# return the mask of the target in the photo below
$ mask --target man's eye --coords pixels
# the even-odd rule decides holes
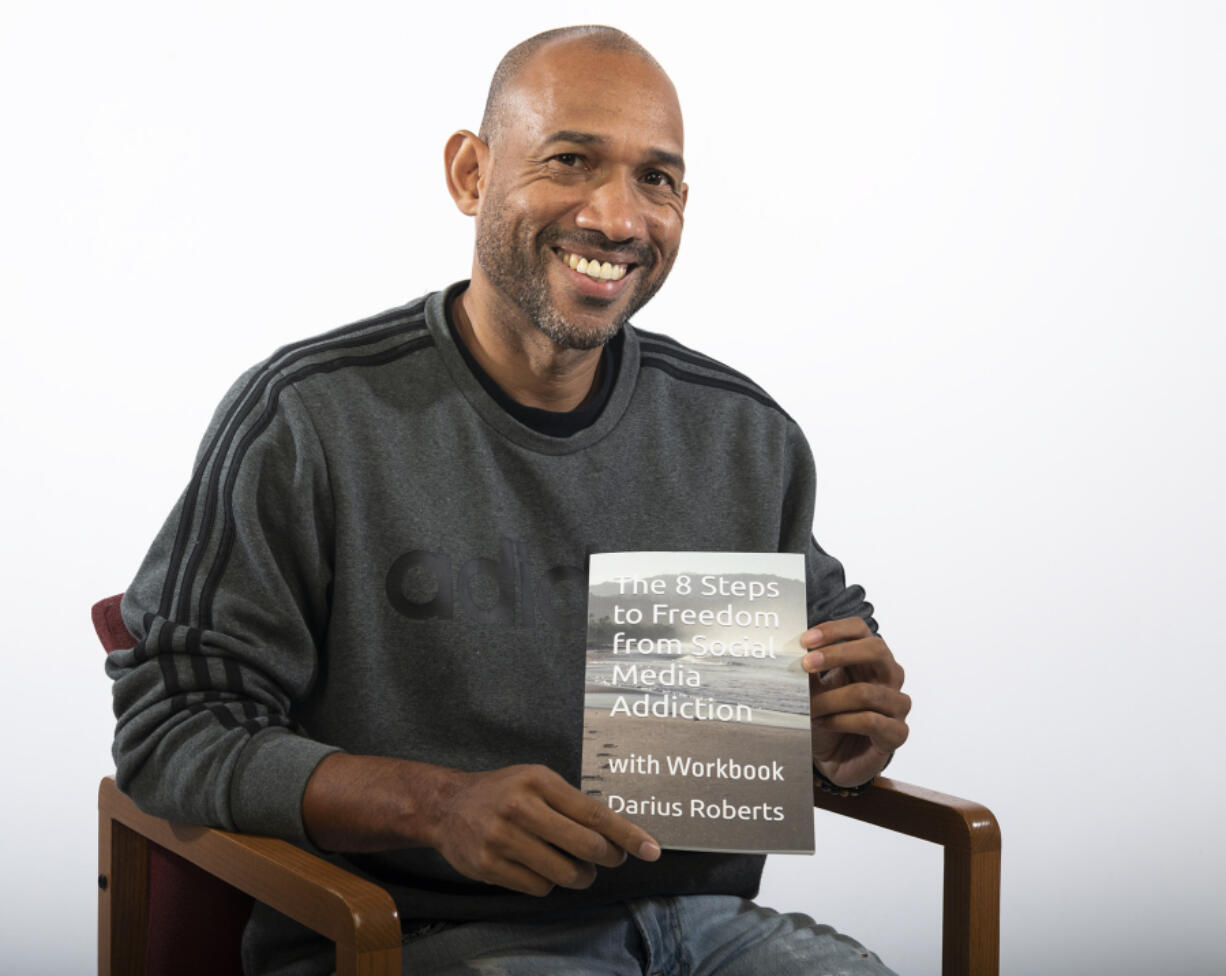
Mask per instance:
[[[652,170],[644,174],[644,181],[653,186],[658,186],[675,187],[675,182],[672,177],[662,171]]]
[[[554,156],[553,160],[567,167],[572,167],[578,165],[582,159],[578,153],[562,153]]]

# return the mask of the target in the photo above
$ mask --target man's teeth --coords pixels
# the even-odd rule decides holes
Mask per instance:
[[[563,259],[571,268],[596,280],[619,280],[627,274],[628,266],[623,264],[612,264],[606,261],[602,262],[595,259],[588,260],[573,253],[564,253]]]

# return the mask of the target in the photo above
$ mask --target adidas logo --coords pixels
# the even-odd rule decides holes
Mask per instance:
[[[587,574],[582,567],[560,565],[549,568],[534,578],[530,570],[528,550],[522,542],[502,537],[495,557],[475,556],[457,565],[450,553],[421,550],[406,551],[393,562],[386,577],[386,594],[394,610],[412,620],[468,618],[480,623],[531,628],[547,625],[558,630],[583,626],[586,618]]]

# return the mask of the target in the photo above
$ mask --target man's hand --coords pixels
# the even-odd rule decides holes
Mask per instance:
[[[801,662],[810,675],[813,762],[825,777],[840,786],[855,787],[871,779],[883,769],[894,751],[905,742],[909,731],[905,721],[912,700],[900,690],[905,676],[883,639],[873,635],[862,618],[854,617],[820,624],[801,635],[801,645],[808,650]]]
[[[652,862],[660,856],[660,848],[645,831],[616,814],[604,804],[578,791],[552,770],[540,765],[519,765],[487,772],[465,773],[457,771],[440,793],[436,813],[430,818],[438,828],[429,841],[456,870],[468,877],[535,895],[545,895],[555,886],[584,889],[595,879],[596,865],[613,868],[624,862],[628,853]]]
[[[471,773],[415,761],[337,753],[323,758],[308,781],[302,804],[303,821],[310,838],[322,848],[335,851],[377,851],[426,846],[436,848],[455,870],[470,878],[534,895],[546,895],[554,886],[582,889],[593,883],[597,866],[616,867],[630,854],[648,862],[660,858],[660,847],[645,831],[579,791],[546,766],[524,765]]]

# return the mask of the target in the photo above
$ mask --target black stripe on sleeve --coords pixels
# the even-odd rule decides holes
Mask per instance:
[[[240,668],[234,660],[229,657],[224,657],[222,661],[225,678],[225,685],[228,689],[237,693],[242,693],[244,689],[244,685]]]
[[[167,694],[173,698],[184,691],[179,680],[174,658],[171,654],[161,653],[158,657],[158,662]]]
[[[220,497],[223,510],[222,533],[212,565],[201,590],[198,612],[201,628],[212,628],[212,601],[232,548],[235,534],[235,525],[233,497],[239,471],[248,450],[269,425],[276,414],[281,390],[286,386],[310,376],[333,372],[351,366],[373,366],[382,365],[432,346],[434,341],[431,335],[425,333],[389,349],[370,354],[338,357],[324,362],[317,362],[303,367],[294,373],[282,376],[269,390],[264,412],[250,427],[235,450]],[[185,573],[184,594],[190,593],[192,581]],[[194,557],[204,548],[198,547]]]
[[[667,337],[653,334],[640,335],[640,346],[644,351],[656,353],[666,358],[670,358],[729,376],[742,381],[765,395],[761,387],[746,375],[718,361],[689,349]]]
[[[772,399],[760,390],[712,377],[699,374],[680,368],[667,360],[651,355],[641,355],[640,360],[641,367],[657,369],[680,381],[722,390],[746,396],[777,412],[783,416],[788,417],[785,411]]]
[[[323,337],[315,337],[285,347],[277,352],[262,369],[251,377],[246,388],[232,402],[204,452],[186,492],[161,598],[159,614],[169,618],[176,588],[180,590],[180,606],[176,617],[186,623],[190,597],[190,586],[176,585],[182,560],[188,545],[195,512],[202,489],[206,469],[211,467],[206,505],[210,502],[220,477],[219,473],[241,420],[256,406],[275,372],[309,356],[380,341],[411,327],[415,332],[425,329],[424,299],[404,308],[396,309],[340,329]],[[207,511],[197,538],[206,540],[211,520]],[[392,323],[388,328],[376,328],[386,322]]]
[[[189,711],[193,713],[206,710],[214,716],[226,730],[232,730],[240,728],[239,723],[226,703],[205,703],[201,702],[190,707]]]
[[[157,646],[159,655],[170,655],[173,651],[173,628],[169,621],[162,619],[159,623]]]
[[[147,612],[143,616],[142,621],[144,636],[138,641],[133,650],[133,659],[135,663],[140,664],[148,660],[150,656],[149,643],[155,623],[155,615]]]
[[[197,654],[192,654],[190,658],[193,674],[197,688],[203,690],[213,688],[213,683],[212,678],[209,672],[208,661],[203,655]]]

